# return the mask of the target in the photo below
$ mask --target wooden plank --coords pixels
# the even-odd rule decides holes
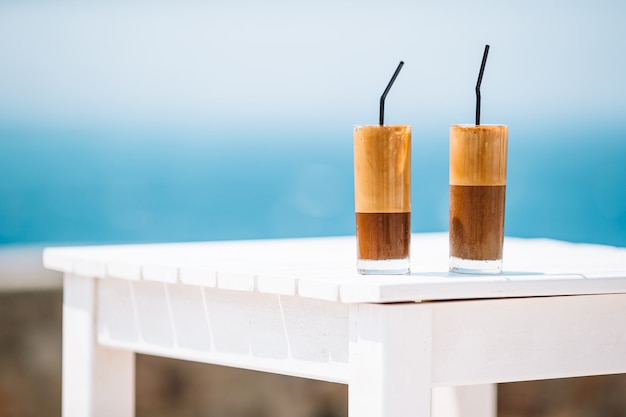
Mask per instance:
[[[526,239],[506,238],[505,243],[505,273],[497,276],[476,276],[447,273],[447,233],[414,234],[412,243],[413,253],[412,274],[408,276],[363,276],[355,273],[355,239],[351,237],[216,242],[185,244],[110,246],[79,248],[52,248],[44,250],[44,262],[47,267],[86,276],[137,279],[137,268],[141,267],[142,279],[170,283],[180,280],[188,284],[242,291],[259,291],[270,294],[293,295],[343,303],[420,301],[429,300],[517,297],[619,293],[626,293],[626,249],[597,245],[575,244],[544,239]]]
[[[211,288],[215,287],[217,284],[217,271],[215,268],[203,266],[186,265],[182,265],[179,272],[180,280],[183,284],[204,286]]]
[[[255,288],[255,274],[252,272],[233,272],[227,271],[221,272],[221,271],[217,273],[217,287],[222,289],[240,291],[253,291]],[[240,271],[244,269],[243,267]]]
[[[191,285],[141,281],[127,281],[108,278],[99,281],[97,326],[98,330],[98,342],[102,345],[169,357],[226,365],[337,382],[347,382],[348,338],[348,305],[299,297],[202,287]]]
[[[142,263],[138,261],[127,261],[114,259],[107,262],[106,267],[106,277],[112,277],[131,280],[138,280],[142,278]]]
[[[348,305],[299,297],[205,288],[180,284],[175,285],[152,282],[136,282],[108,279],[100,281],[98,325],[98,340],[103,344],[147,353],[347,383],[348,345]],[[527,298],[422,303],[432,309],[433,383],[437,385],[464,385],[626,372],[626,328],[621,321],[626,303],[626,294],[613,295]],[[401,320],[413,331],[420,331],[409,315]],[[408,303],[408,309],[421,305]],[[382,304],[381,308],[394,307]]]
[[[504,274],[495,277],[452,274],[453,273],[427,274],[421,275],[417,273],[410,277],[391,277],[385,282],[375,279],[365,278],[358,282],[343,282],[340,291],[341,300],[346,303],[375,302],[420,301],[456,299],[497,298],[567,295],[601,294],[615,292],[626,292],[626,278],[598,277],[591,279],[581,275],[547,274],[524,275]]]
[[[142,279],[150,281],[153,281],[169,283],[176,283],[178,280],[179,272],[179,268],[176,264],[154,263],[147,263],[142,266]]]
[[[257,288],[260,292],[281,295],[296,295],[297,286],[296,271],[288,271],[283,274],[279,273],[269,273],[266,275],[261,274],[256,277]]]
[[[620,373],[626,373],[626,326],[623,319],[626,312],[626,293],[608,295],[523,298],[516,299],[461,301],[433,303],[433,383],[437,385],[457,385],[558,378]]]

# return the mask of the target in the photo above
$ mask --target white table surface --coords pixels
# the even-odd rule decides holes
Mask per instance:
[[[505,238],[503,274],[474,276],[448,273],[448,233],[430,233],[412,235],[412,274],[407,276],[364,276],[356,273],[356,238],[340,237],[192,243],[47,248],[44,252],[44,266],[64,273],[63,338],[63,417],[108,416],[131,417],[134,413],[134,353],[141,353],[349,384],[349,417],[395,417],[400,415],[449,417],[496,416],[496,383],[626,372],[626,248],[570,243],[546,239]]]
[[[187,284],[226,289],[299,296],[346,303],[365,302],[377,303],[411,301],[616,293],[626,293],[626,249],[600,245],[571,243],[547,239],[506,238],[504,248],[504,273],[497,275],[476,275],[448,273],[448,233],[413,234],[411,248],[411,274],[407,276],[366,276],[355,273],[356,245],[354,236],[338,237],[188,243],[48,248],[44,251],[44,265],[48,268],[66,273],[101,278],[105,277]]]

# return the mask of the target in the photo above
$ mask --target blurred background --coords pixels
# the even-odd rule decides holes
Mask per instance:
[[[387,98],[385,122],[413,125],[413,232],[448,230],[448,125],[474,122],[476,79],[485,43],[491,46],[482,87],[482,123],[508,124],[510,141],[505,232],[508,236],[553,238],[626,247],[626,2],[614,0],[498,1],[494,0],[282,1],[144,1],[0,0],[0,417],[60,415],[61,276],[41,268],[41,249],[51,245],[191,241],[353,234],[352,125],[378,123],[378,100],[400,59],[406,63]],[[137,416],[342,416],[348,413],[344,386],[139,356],[137,370]],[[500,416],[626,416],[626,382],[623,376],[597,377],[500,385]],[[227,397],[234,387],[239,397]]]

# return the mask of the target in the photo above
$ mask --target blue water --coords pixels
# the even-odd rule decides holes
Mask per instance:
[[[351,126],[344,131],[314,132],[303,138],[295,131],[273,136],[266,132],[250,138],[224,132],[168,132],[0,128],[0,245],[33,243],[72,244],[191,241],[309,236],[349,235],[354,233]],[[510,127],[509,163],[505,231],[510,236],[543,237],[626,246],[626,127],[609,127],[600,132],[591,128],[572,127],[569,131]],[[412,228],[414,232],[447,230],[448,190],[448,156],[447,131],[445,127],[422,138],[414,132],[412,182]]]

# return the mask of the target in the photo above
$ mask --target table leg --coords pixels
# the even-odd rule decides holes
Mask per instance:
[[[423,417],[431,415],[431,333],[432,311],[428,304],[405,303],[401,304],[356,304],[351,306],[350,315],[349,375],[348,388],[350,417],[387,417],[408,416]]]
[[[63,336],[62,407],[62,417],[92,417],[105,416],[128,417],[134,415],[134,353],[100,346],[96,342],[96,310],[95,293],[97,285],[97,279],[76,276],[67,274],[64,278],[63,313]]]

